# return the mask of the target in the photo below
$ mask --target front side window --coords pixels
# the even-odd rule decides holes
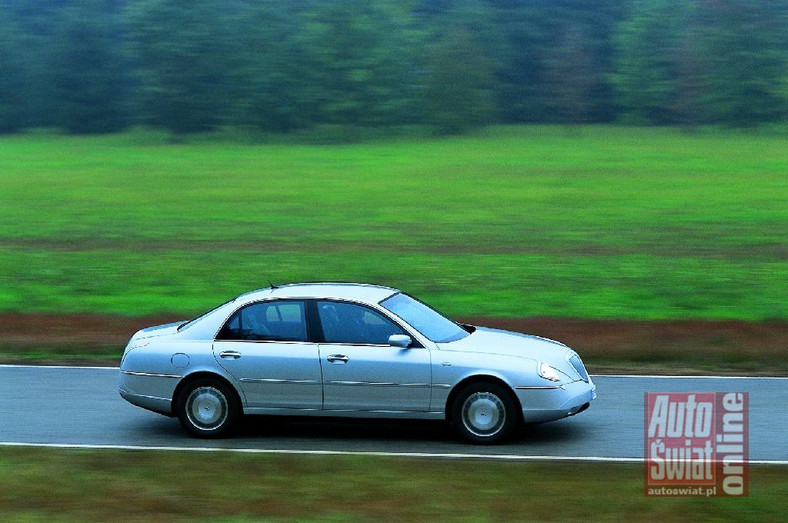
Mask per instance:
[[[406,334],[399,326],[378,312],[367,307],[351,303],[330,301],[318,301],[317,306],[321,325],[325,341],[332,343],[367,344],[388,345],[388,338],[394,334]]]
[[[219,333],[216,339],[227,340],[276,341],[307,341],[307,332],[303,301],[287,300],[282,301],[260,302],[245,306],[234,313],[228,320]]]

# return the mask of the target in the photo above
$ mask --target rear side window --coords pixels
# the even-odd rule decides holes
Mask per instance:
[[[307,341],[307,332],[303,301],[297,300],[282,300],[280,301],[262,302],[248,305],[235,312],[227,321],[216,337],[220,340],[275,341]]]

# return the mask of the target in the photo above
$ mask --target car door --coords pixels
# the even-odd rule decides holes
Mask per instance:
[[[322,387],[318,344],[308,341],[305,305],[304,300],[274,300],[250,304],[238,310],[230,317],[217,336],[213,348],[215,358],[221,366],[238,380],[246,397],[249,407],[270,408],[320,409],[322,405]]]
[[[320,345],[319,349],[323,378],[324,410],[373,411],[428,411],[431,398],[431,378],[430,351],[414,341],[411,347],[405,348],[390,345],[388,339],[391,334],[408,334],[399,325],[381,313],[367,306],[346,302],[325,300],[317,302],[317,311],[324,341]]]

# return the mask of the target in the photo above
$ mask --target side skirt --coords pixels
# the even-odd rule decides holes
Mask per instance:
[[[298,416],[329,417],[363,418],[378,419],[411,419],[434,420],[445,420],[445,413],[432,411],[427,412],[407,411],[399,411],[377,410],[373,411],[341,410],[306,409],[288,408],[244,408],[244,414],[255,415]]]

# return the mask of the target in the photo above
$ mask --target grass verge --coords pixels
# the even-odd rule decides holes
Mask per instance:
[[[625,520],[678,521],[780,521],[784,513],[788,489],[784,467],[751,466],[749,498],[645,498],[642,465],[625,464],[550,463],[396,459],[375,457],[244,455],[225,453],[185,453],[154,451],[102,451],[2,448],[0,452],[0,512],[9,521],[147,521],[164,518],[170,521],[260,521],[364,521],[385,519],[391,521],[600,521]]]
[[[788,318],[786,250],[788,167],[784,136],[730,132],[688,135],[675,130],[588,126],[567,131],[556,127],[525,126],[488,129],[473,136],[438,139],[401,139],[349,145],[174,143],[132,135],[89,137],[30,136],[0,137],[0,310],[27,312],[100,312],[135,316],[165,312],[198,313],[244,291],[274,283],[323,280],[364,281],[401,287],[454,316],[539,316],[618,319],[724,318],[759,321]]]

